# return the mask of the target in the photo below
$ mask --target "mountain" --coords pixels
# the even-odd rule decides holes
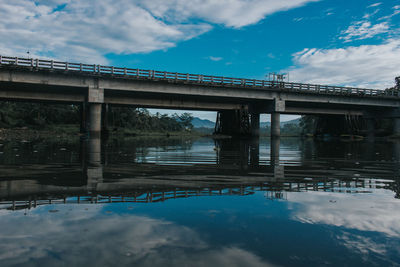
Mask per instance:
[[[282,127],[287,124],[292,124],[299,125],[300,122],[300,118],[296,118],[298,119],[295,119],[288,121],[281,122],[280,125]],[[271,123],[269,122],[261,122],[260,125],[261,128],[270,127]]]
[[[196,128],[214,128],[215,124],[215,123],[209,120],[205,119],[201,119],[195,116],[191,122],[195,129]]]
[[[215,124],[215,123],[209,120],[205,119],[201,119],[197,117],[194,117],[192,121],[192,126],[193,124],[194,128],[214,128]],[[298,118],[293,120],[282,122],[281,123],[281,127],[287,124],[292,124],[299,125],[300,119],[301,118]],[[261,128],[270,127],[271,122],[261,122],[260,125]]]

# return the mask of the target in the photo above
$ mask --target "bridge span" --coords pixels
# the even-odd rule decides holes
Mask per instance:
[[[221,133],[232,134],[246,134],[259,135],[260,113],[271,113],[271,136],[280,136],[280,114],[325,114],[361,116],[367,119],[390,118],[394,120],[393,134],[400,134],[400,96],[394,91],[296,83],[202,75],[115,67],[92,64],[73,63],[29,58],[8,57],[0,55],[0,99],[6,100],[59,102],[80,104],[82,108],[82,126],[94,135],[100,134],[102,125],[102,115],[108,105],[131,105],[137,107],[218,111],[216,130]],[[373,133],[373,124],[370,122],[369,131]]]

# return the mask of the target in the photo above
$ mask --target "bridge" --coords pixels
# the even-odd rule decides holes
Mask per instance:
[[[271,113],[271,137],[280,137],[280,114],[294,114],[298,115],[313,114],[321,115],[325,114],[353,116],[361,116],[367,119],[369,134],[372,135],[374,131],[373,119],[382,118],[389,118],[394,120],[393,134],[400,134],[400,97],[395,90],[383,90],[296,83],[225,77],[116,67],[93,64],[86,64],[27,58],[0,56],[0,99],[6,100],[59,102],[79,104],[81,108],[81,126],[94,136],[99,136],[102,128],[107,124],[105,115],[109,105],[129,105],[137,107],[217,111],[216,131],[223,134],[238,135],[259,135],[260,114]]]

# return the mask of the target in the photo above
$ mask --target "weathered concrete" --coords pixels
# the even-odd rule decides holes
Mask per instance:
[[[89,135],[94,138],[96,137],[100,137],[101,133],[101,128],[102,108],[102,104],[94,103],[90,103],[89,106],[89,123],[88,121],[89,127]]]
[[[280,135],[280,113],[276,112],[272,113],[271,114],[271,136],[272,138],[279,137]]]

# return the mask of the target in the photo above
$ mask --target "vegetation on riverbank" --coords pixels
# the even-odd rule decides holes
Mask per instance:
[[[79,123],[81,118],[79,105],[59,105],[39,103],[28,103],[2,102],[0,106],[0,139],[29,139],[42,137],[44,138],[52,136],[68,136],[79,135],[80,127]],[[153,115],[146,109],[139,109],[128,107],[114,107],[107,113],[108,129],[108,135],[120,135],[133,136],[144,135],[167,136],[196,135],[201,135],[193,130],[193,126],[191,122],[193,118],[189,113],[168,115],[157,113]]]

